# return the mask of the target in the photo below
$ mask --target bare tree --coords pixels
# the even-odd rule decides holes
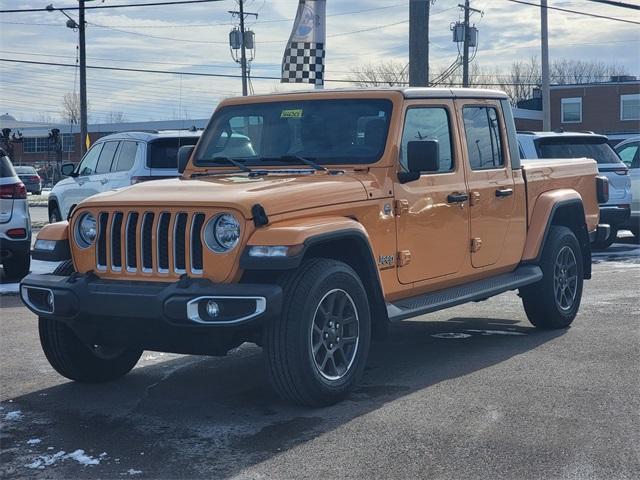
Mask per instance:
[[[124,112],[120,111],[110,111],[105,117],[105,122],[108,123],[123,123],[127,120],[126,119]]]
[[[354,84],[361,87],[379,87],[384,86],[388,87],[408,85],[408,64],[401,62],[390,60],[375,64],[363,65],[353,69],[351,73],[354,79]]]
[[[63,99],[61,115],[66,122],[72,124],[79,124],[80,120],[80,99],[78,94],[70,93],[64,93]]]

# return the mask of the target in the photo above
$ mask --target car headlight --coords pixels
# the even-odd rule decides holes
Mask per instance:
[[[81,248],[86,248],[92,245],[96,238],[97,234],[97,226],[95,217],[90,213],[83,213],[76,224],[76,241]]]
[[[238,244],[240,237],[240,223],[231,213],[222,213],[209,220],[205,229],[204,239],[208,248],[217,253],[224,253],[232,249]]]

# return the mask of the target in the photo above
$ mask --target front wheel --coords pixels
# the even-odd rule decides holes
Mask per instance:
[[[49,223],[54,223],[62,221],[62,216],[60,212],[59,208],[56,204],[52,204],[49,209]]]
[[[329,259],[316,258],[305,261],[295,272],[287,275],[283,282],[284,297],[282,315],[265,325],[264,344],[267,368],[272,385],[282,397],[295,403],[311,406],[324,406],[333,404],[345,398],[355,386],[363,373],[370,345],[371,331],[371,321],[366,292],[356,272],[344,263]]]
[[[576,316],[580,305],[583,285],[583,267],[581,250],[577,238],[569,228],[562,226],[552,226],[543,249],[540,266],[543,272],[543,278],[535,284],[522,288],[520,292],[527,317],[534,326],[545,329],[560,329],[569,327]]]

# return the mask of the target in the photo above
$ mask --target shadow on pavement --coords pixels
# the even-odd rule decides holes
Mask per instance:
[[[187,356],[148,366],[140,366],[120,381],[99,385],[63,384],[16,398],[11,403],[3,402],[3,415],[11,409],[20,409],[24,416],[20,422],[5,422],[2,433],[2,453],[0,473],[4,477],[45,476],[53,478],[114,478],[131,469],[142,471],[136,478],[164,478],[227,477],[342,426],[387,404],[447,380],[457,378],[494,365],[533,349],[561,335],[563,331],[539,331],[508,319],[453,318],[442,322],[408,321],[393,327],[388,340],[374,344],[361,386],[344,402],[328,408],[312,409],[289,405],[278,398],[267,384],[260,348],[246,344],[227,357],[215,358]],[[58,462],[39,471],[23,467],[39,455],[82,449],[95,457],[105,452],[100,464],[88,468],[71,461]],[[456,339],[434,338],[434,334],[463,332],[476,329],[469,337]],[[40,437],[43,441],[28,452],[25,441]]]

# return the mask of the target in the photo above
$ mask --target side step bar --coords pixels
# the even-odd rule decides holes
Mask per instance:
[[[512,272],[450,288],[405,299],[399,300],[394,303],[387,303],[387,310],[390,321],[395,322],[462,304],[471,301],[484,299],[511,290],[534,283],[542,279],[543,274],[539,266],[532,265],[522,265]]]

